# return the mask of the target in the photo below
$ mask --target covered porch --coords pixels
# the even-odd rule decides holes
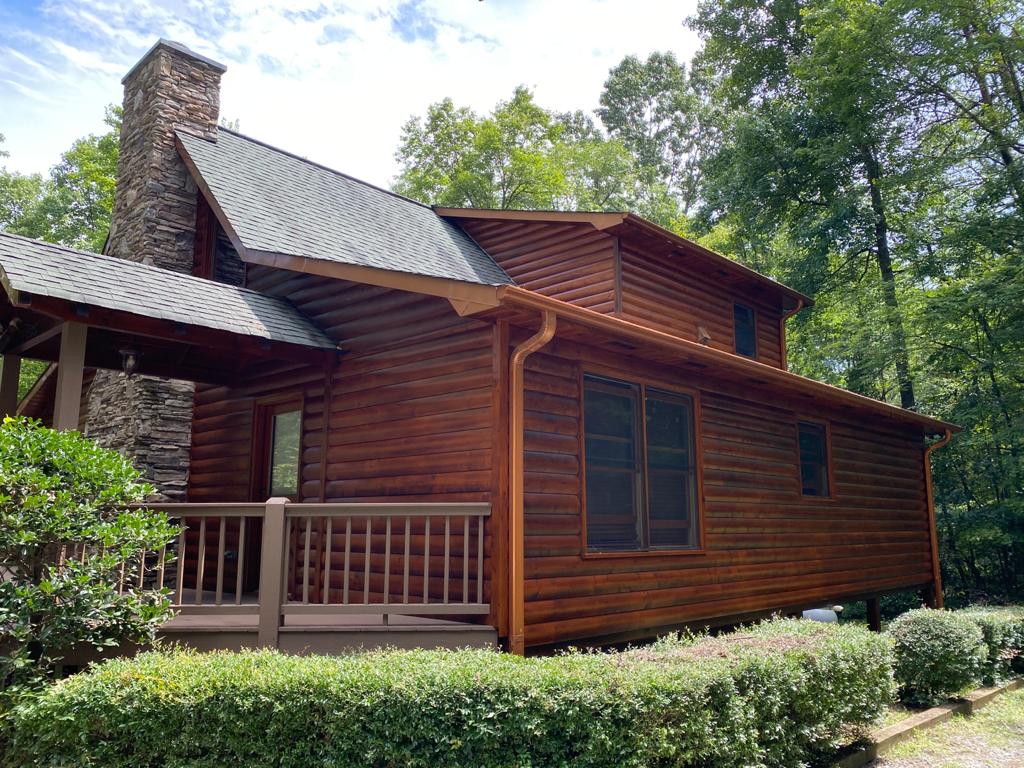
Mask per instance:
[[[183,529],[177,542],[122,569],[119,588],[168,588],[176,616],[162,628],[161,636],[199,648],[273,647],[292,652],[331,652],[360,647],[494,646],[496,630],[484,623],[491,610],[486,598],[484,532],[491,509],[485,504],[359,504],[297,503],[281,496],[254,503],[249,498],[225,504],[148,504],[179,521]],[[19,377],[23,358],[49,361],[48,380],[31,394],[52,400],[52,425],[57,429],[80,429],[83,381],[97,369],[232,386],[282,359],[331,371],[341,355],[336,343],[286,301],[242,288],[140,264],[0,233],[0,407],[5,415],[17,414]]]

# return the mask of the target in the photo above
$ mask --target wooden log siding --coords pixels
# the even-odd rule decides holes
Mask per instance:
[[[300,502],[491,501],[497,483],[492,429],[499,406],[499,386],[494,357],[496,325],[458,316],[444,299],[262,267],[249,267],[248,286],[287,298],[343,346],[344,353],[332,377],[329,440],[325,457],[323,443],[324,370],[271,368],[231,389],[198,387],[193,430],[193,471],[190,481],[189,501],[233,501],[249,499],[252,416],[255,399],[287,392],[302,396],[304,404]],[[395,527],[391,539],[391,596],[400,598],[404,527]],[[485,600],[500,610],[490,592],[494,525],[499,525],[504,510],[497,509],[485,528]],[[341,588],[345,535],[344,524],[331,535],[332,592]],[[299,558],[304,556],[304,531],[294,526],[290,533],[292,587],[301,583]],[[462,589],[462,528],[451,531],[452,589]],[[410,535],[412,576],[422,573],[423,525],[420,521]],[[380,598],[384,577],[384,556],[371,556],[370,582],[371,598]],[[321,524],[311,532],[312,557],[320,569],[326,552],[326,526]],[[364,589],[362,548],[350,552],[351,590]],[[444,519],[432,520],[431,557],[442,558],[444,546]],[[370,524],[376,552],[384,552],[385,521],[374,519]],[[353,521],[353,546],[363,547],[366,520]],[[441,580],[431,584],[431,599],[441,599]],[[320,600],[322,583],[316,585],[309,599]],[[476,560],[471,557],[470,570],[475,574]]]
[[[694,341],[698,340],[698,326],[703,326],[711,336],[709,347],[734,353],[733,305],[737,302],[750,307],[756,312],[757,361],[776,367],[782,367],[782,350],[779,329],[779,319],[782,309],[779,298],[732,286],[681,255],[673,257],[652,254],[623,241],[620,250],[621,268],[622,318]]]
[[[711,335],[710,347],[734,353],[733,304],[738,302],[755,309],[758,361],[782,368],[782,344],[778,325],[782,309],[780,297],[735,283],[725,272],[716,273],[702,262],[682,254],[671,256],[659,254],[640,243],[599,231],[588,224],[506,220],[466,219],[459,224],[504,268],[520,287],[603,313],[611,314],[691,340],[698,340],[698,326],[703,326]]]
[[[684,623],[925,585],[931,576],[920,439],[878,424],[853,423],[835,414],[813,414],[831,418],[835,493],[833,501],[801,497],[796,436],[798,412],[715,392],[715,384],[685,380],[673,372],[558,341],[528,360],[526,386],[526,642],[533,646],[570,640],[633,633]],[[633,380],[646,374],[665,385],[700,388],[706,554],[582,555],[584,548],[579,423],[579,370],[593,365],[621,368],[620,378]]]
[[[597,311],[613,314],[616,308],[616,274],[614,258],[614,238],[586,224],[473,220],[459,222],[464,230],[487,251],[520,287]]]

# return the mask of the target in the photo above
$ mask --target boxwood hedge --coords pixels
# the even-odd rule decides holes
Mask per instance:
[[[895,673],[903,700],[912,705],[930,705],[961,692],[980,681],[988,654],[983,642],[983,633],[977,624],[963,612],[959,612],[922,608],[907,612],[896,618],[887,629],[895,644]]]
[[[486,651],[388,651],[337,657],[292,657],[270,652],[196,654],[184,651],[150,652],[129,660],[112,660],[60,683],[10,712],[5,729],[7,765],[143,768],[147,766],[431,766],[797,766],[849,730],[870,725],[889,702],[893,690],[890,639],[856,628],[814,625],[798,621],[774,621],[731,636],[668,641],[647,649],[613,654],[575,654],[527,659]]]

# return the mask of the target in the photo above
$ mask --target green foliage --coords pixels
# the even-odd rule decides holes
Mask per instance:
[[[140,557],[171,542],[178,531],[163,514],[128,506],[143,500],[150,488],[139,480],[139,473],[119,454],[102,449],[74,432],[57,432],[30,421],[6,418],[0,426],[0,565],[5,577],[0,583],[0,628],[3,638],[0,675],[9,692],[37,685],[51,675],[62,654],[75,645],[111,646],[126,641],[151,641],[155,627],[168,618],[168,602],[163,592],[130,585],[120,594],[117,585],[122,569],[137,575]],[[68,557],[72,550],[85,556]]]
[[[445,766],[798,766],[850,729],[870,725],[881,713],[892,695],[888,639],[861,630],[791,622],[774,622],[732,638],[673,641],[619,654],[577,654],[527,659],[485,651],[391,651],[339,657],[290,657],[268,652],[198,654],[179,651],[144,654],[130,661],[111,661],[58,684],[12,713],[6,764],[86,764],[100,768],[151,766],[306,766],[310,765]]]
[[[980,680],[987,655],[982,632],[972,619],[958,612],[933,610],[925,608],[907,612],[894,620],[887,630],[895,644],[895,675],[901,689],[901,698],[909,704],[933,704],[965,690]]]
[[[986,656],[982,667],[981,682],[985,685],[992,686],[1008,680],[1014,671],[1024,671],[1024,609],[1017,607],[984,607],[976,606],[957,612],[971,621],[981,630],[986,650]]]
[[[121,119],[121,107],[109,106],[104,121],[110,130],[100,135],[91,135],[76,140],[45,179],[37,174],[23,175],[0,168],[0,229],[69,246],[95,251],[102,251],[109,227],[115,189]]]

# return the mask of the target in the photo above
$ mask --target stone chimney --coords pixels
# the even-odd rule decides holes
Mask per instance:
[[[197,189],[174,145],[174,131],[178,130],[216,140],[219,114],[219,85],[224,66],[192,51],[178,43],[160,39],[123,78],[124,94],[117,187],[106,251],[110,255],[189,273],[193,264]],[[187,485],[194,386],[188,382],[97,371],[86,395],[84,430],[88,437],[131,458],[164,499],[183,501]]]

